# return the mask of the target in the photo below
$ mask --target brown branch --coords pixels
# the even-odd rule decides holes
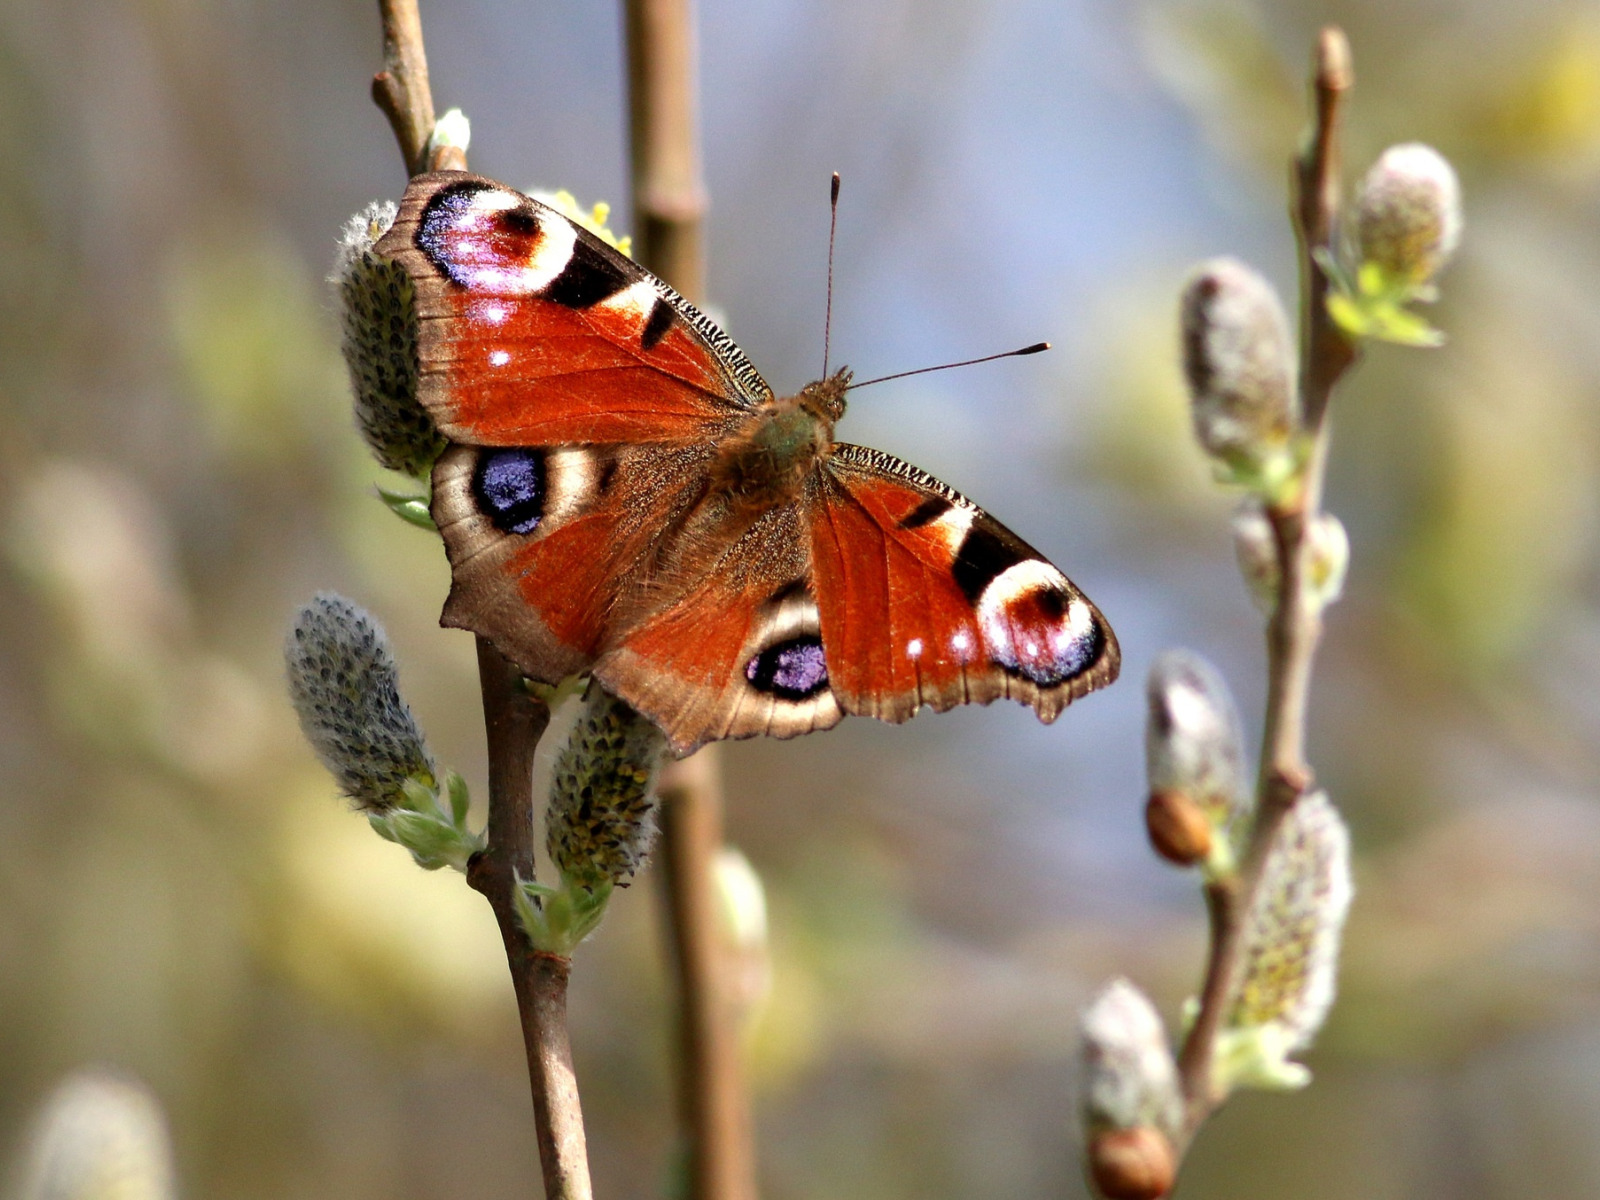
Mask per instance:
[[[713,869],[721,844],[722,800],[714,746],[667,770],[659,790],[662,804],[662,861],[679,1012],[680,1108],[688,1146],[691,1200],[756,1200],[755,1159],[737,1016],[731,998],[731,966],[715,903]],[[638,260],[695,303],[704,293],[703,218],[707,205],[698,138],[693,7],[690,0],[626,0],[631,152],[636,243]]]
[[[669,770],[660,787],[663,841],[659,852],[667,898],[667,912],[679,998],[680,1046],[679,1103],[688,1141],[690,1200],[756,1200],[754,1148],[743,1066],[738,1015],[730,987],[730,957],[720,918],[714,875],[715,858],[722,844],[720,775],[716,756],[703,750]]]
[[[443,169],[465,169],[465,153],[456,147],[445,147],[430,154],[430,142],[436,121],[417,0],[379,0],[383,37],[384,68],[373,77],[371,88],[373,100],[388,118],[410,175]]]
[[[468,863],[468,883],[488,899],[498,923],[514,985],[526,1052],[546,1200],[592,1200],[586,1141],[567,1031],[566,1005],[570,960],[532,949],[518,919],[514,899],[518,879],[533,880],[535,860],[532,769],[534,753],[549,721],[549,706],[527,693],[520,672],[481,636],[476,641],[488,753],[487,846]],[[430,150],[434,113],[416,0],[380,0],[385,67],[373,80],[373,99],[387,115],[411,175],[435,169],[465,169],[465,155],[457,146]]]
[[[1339,210],[1338,124],[1342,97],[1352,82],[1349,46],[1340,29],[1324,28],[1317,44],[1314,79],[1315,120],[1310,140],[1294,164],[1295,198],[1292,214],[1301,250],[1302,310],[1300,398],[1302,426],[1310,441],[1309,458],[1299,493],[1269,509],[1280,572],[1278,600],[1267,627],[1268,691],[1257,791],[1257,812],[1238,874],[1207,887],[1211,939],[1199,1010],[1179,1055],[1179,1070],[1186,1111],[1179,1152],[1225,1097],[1217,1094],[1213,1077],[1216,1040],[1242,971],[1244,925],[1262,876],[1267,854],[1285,817],[1314,782],[1305,758],[1305,732],[1312,666],[1322,623],[1309,576],[1309,530],[1320,515],[1328,437],[1326,411],[1333,386],[1354,360],[1355,348],[1329,317],[1325,303],[1329,283],[1315,252],[1331,248]]]
[[[520,672],[480,636],[477,649],[489,757],[489,804],[487,847],[469,863],[468,882],[488,899],[499,925],[516,993],[528,1064],[545,1193],[549,1200],[591,1200],[585,1135],[566,1025],[566,996],[570,961],[532,948],[518,920],[513,899],[518,878],[532,880],[535,862],[532,773],[534,753],[550,717],[548,706],[526,693]]]
[[[700,158],[692,0],[626,0],[630,132],[635,226],[639,260],[692,301],[699,302],[704,291],[703,219],[707,203]]]

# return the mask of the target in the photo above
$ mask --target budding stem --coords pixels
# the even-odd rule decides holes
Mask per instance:
[[[499,925],[517,997],[527,1057],[545,1196],[550,1200],[592,1200],[582,1118],[566,1027],[567,960],[533,951],[517,917],[515,899],[519,878],[534,879],[533,753],[549,721],[549,707],[522,688],[521,673],[480,636],[477,649],[489,760],[487,846],[468,863],[468,882],[488,899]],[[433,108],[416,0],[380,0],[386,68],[374,78],[373,97],[388,118],[410,171],[466,168],[465,154],[459,147],[445,146],[427,162],[433,126]]]
[[[1215,880],[1205,889],[1211,927],[1210,948],[1199,1010],[1179,1054],[1179,1070],[1186,1111],[1178,1148],[1181,1155],[1202,1123],[1225,1097],[1217,1094],[1213,1070],[1221,1024],[1244,967],[1243,926],[1261,880],[1266,857],[1286,815],[1311,786],[1312,773],[1305,761],[1306,716],[1313,659],[1321,630],[1320,606],[1313,599],[1307,535],[1320,514],[1328,439],[1326,411],[1333,386],[1355,359],[1355,347],[1328,315],[1326,299],[1330,283],[1315,255],[1330,247],[1339,209],[1338,126],[1342,96],[1352,83],[1349,45],[1340,29],[1324,28],[1318,41],[1314,79],[1315,122],[1310,142],[1295,164],[1296,199],[1292,210],[1299,242],[1302,286],[1301,389],[1302,421],[1313,446],[1300,491],[1267,508],[1279,565],[1278,594],[1267,632],[1269,686],[1259,772],[1257,814],[1237,877]]]

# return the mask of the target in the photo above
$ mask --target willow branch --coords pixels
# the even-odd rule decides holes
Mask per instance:
[[[1321,633],[1320,611],[1311,587],[1307,533],[1320,515],[1328,437],[1327,406],[1333,386],[1354,360],[1354,347],[1329,317],[1325,302],[1329,284],[1316,252],[1330,248],[1339,210],[1338,126],[1342,96],[1352,83],[1349,46],[1341,30],[1324,28],[1317,44],[1314,79],[1315,117],[1309,141],[1295,162],[1292,216],[1300,246],[1302,335],[1300,380],[1301,422],[1311,446],[1302,486],[1295,495],[1268,508],[1279,566],[1279,593],[1267,628],[1268,692],[1257,789],[1257,811],[1249,842],[1238,874],[1207,887],[1211,942],[1199,1010],[1178,1058],[1186,1110],[1182,1142],[1184,1146],[1224,1097],[1217,1094],[1212,1071],[1217,1037],[1243,969],[1243,926],[1262,876],[1267,854],[1286,816],[1314,782],[1305,758],[1306,719],[1313,661]]]
[[[569,960],[533,950],[517,918],[513,897],[519,881],[535,878],[533,756],[549,720],[549,707],[526,692],[520,672],[481,636],[476,643],[488,754],[487,846],[469,862],[468,883],[488,899],[500,929],[515,989],[529,1072],[546,1200],[592,1200],[585,1134],[565,1021]],[[416,0],[380,0],[385,66],[373,79],[373,97],[388,117],[411,174],[434,169],[465,169],[465,154],[456,146],[430,152],[434,113]]]
[[[411,176],[438,169],[465,169],[465,153],[453,146],[430,152],[431,138],[436,121],[417,0],[379,0],[383,37],[384,68],[374,75],[371,86],[373,100],[388,118]]]

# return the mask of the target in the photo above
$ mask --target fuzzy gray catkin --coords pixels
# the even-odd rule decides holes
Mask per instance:
[[[1460,188],[1454,169],[1436,150],[1422,143],[1405,143],[1388,148],[1368,171],[1359,187],[1354,208],[1356,236],[1363,262],[1375,264],[1390,277],[1419,285],[1435,277],[1449,262],[1459,245],[1462,228]]]
[[[1279,830],[1267,858],[1254,903],[1244,927],[1244,970],[1225,1023],[1231,1028],[1253,1028],[1275,1023],[1286,1032],[1289,1051],[1308,1047],[1324,1021],[1334,999],[1341,937],[1352,894],[1348,833],[1343,821],[1324,793],[1317,792],[1298,800]]]
[[[623,701],[609,695],[591,679],[571,735],[556,760],[546,822],[547,850],[567,881],[587,889],[604,884],[625,886],[648,856],[656,835],[654,781],[667,744],[660,731]]]
[[[347,221],[330,281],[337,287],[343,332],[342,349],[352,384],[356,422],[364,438],[381,466],[419,478],[426,477],[446,443],[418,401],[417,323],[412,280],[402,266],[376,255],[372,247],[394,221],[397,207],[391,202],[376,202]]]
[[[412,713],[399,694],[397,669],[382,627],[363,608],[336,594],[320,593],[299,611],[284,648],[290,694],[306,738],[352,800],[364,810],[380,812],[400,802],[405,780],[414,778],[430,788],[437,786],[437,770]]]
[[[1148,782],[1152,792],[1183,792],[1201,805],[1218,827],[1226,827],[1249,811],[1250,773],[1245,760],[1240,722],[1231,694],[1219,672],[1200,655],[1180,648],[1162,652],[1152,665],[1147,684],[1146,754]]]
[[[1199,264],[1183,292],[1181,302],[1182,358],[1192,402],[1191,412],[1197,438],[1207,452],[1228,463],[1256,462],[1287,444],[1296,424],[1292,345],[1286,316],[1271,283],[1241,261],[1224,257]]]
[[[1087,1131],[1152,1127],[1170,1133],[1176,1130],[1181,1114],[1177,1069],[1161,1019],[1143,992],[1126,979],[1117,979],[1102,988],[1081,1018],[1081,1108]]]

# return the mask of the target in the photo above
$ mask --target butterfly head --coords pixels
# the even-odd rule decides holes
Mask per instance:
[[[843,416],[846,408],[845,395],[852,383],[852,372],[847,368],[842,368],[827,377],[806,385],[794,399],[799,408],[827,426],[830,433],[832,428]]]

